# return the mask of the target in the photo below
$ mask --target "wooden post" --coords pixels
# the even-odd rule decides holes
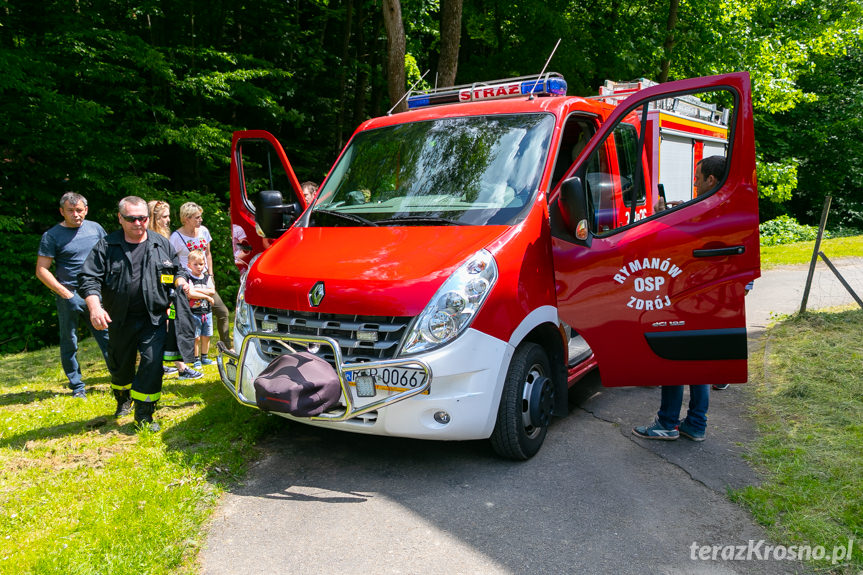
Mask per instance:
[[[832,200],[832,196],[826,196],[825,199],[817,236],[811,260],[800,309],[800,315],[805,313],[818,256],[820,250],[820,246],[830,206]]]

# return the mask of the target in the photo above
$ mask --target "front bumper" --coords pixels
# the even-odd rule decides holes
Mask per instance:
[[[332,411],[307,419],[326,421],[344,421],[387,406],[424,392],[429,388],[431,380],[431,371],[424,362],[417,360],[386,360],[375,362],[348,364],[344,363],[337,341],[327,337],[304,337],[257,332],[252,332],[243,339],[239,355],[220,346],[217,362],[221,379],[224,384],[237,400],[246,405],[257,407],[254,391],[254,379],[268,362],[258,355],[254,342],[258,339],[275,340],[290,344],[306,345],[310,344],[327,345],[332,349],[336,359],[336,369],[341,386],[343,410]],[[387,367],[406,367],[420,370],[424,375],[424,381],[416,387],[402,391],[379,400],[363,403],[353,387],[348,384],[349,374]]]
[[[484,439],[490,436],[494,426],[504,378],[513,350],[507,343],[469,328],[460,338],[443,348],[415,357],[359,363],[345,363],[335,340],[325,337],[304,337],[255,332],[242,337],[235,331],[235,341],[240,353],[233,353],[220,344],[217,362],[223,384],[240,403],[256,408],[254,380],[271,360],[259,352],[257,339],[278,340],[288,345],[299,344],[303,350],[306,344],[328,345],[333,351],[336,371],[340,380],[342,395],[338,408],[314,417],[296,417],[281,413],[277,415],[308,424],[367,434],[446,440]],[[425,375],[423,382],[416,387],[400,391],[378,391],[374,397],[359,397],[352,381],[357,372],[392,367],[414,369]]]

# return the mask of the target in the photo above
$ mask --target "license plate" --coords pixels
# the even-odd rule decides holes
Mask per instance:
[[[374,368],[362,370],[349,371],[344,374],[348,384],[357,388],[359,397],[371,397],[375,393],[371,391],[399,392],[420,387],[425,381],[425,374],[422,370],[396,367],[388,367],[384,368]],[[430,390],[426,389],[422,394],[428,394]]]

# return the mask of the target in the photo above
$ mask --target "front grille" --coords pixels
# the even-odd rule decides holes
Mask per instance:
[[[412,318],[408,317],[367,316],[282,310],[271,308],[254,307],[255,322],[259,330],[264,320],[278,323],[277,332],[284,335],[307,336],[327,336],[338,342],[344,361],[350,363],[394,358],[400,342],[403,337]],[[272,358],[291,351],[275,340],[260,339],[260,345],[263,353]],[[331,349],[326,345],[322,345],[318,354],[334,365],[335,359]],[[357,336],[358,332],[373,332],[377,334],[377,341],[361,341]]]

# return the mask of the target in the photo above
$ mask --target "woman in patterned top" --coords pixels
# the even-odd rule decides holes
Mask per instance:
[[[188,269],[188,256],[191,250],[199,249],[205,253],[207,266],[206,270],[210,275],[214,275],[214,271],[210,246],[212,238],[208,229],[202,225],[202,218],[203,208],[194,202],[185,202],[180,209],[180,218],[182,226],[171,234],[170,241],[177,253],[182,265]],[[214,297],[213,313],[220,340],[230,349],[233,349],[233,345],[228,318],[228,310],[217,292]],[[203,365],[209,365],[216,362],[208,359]]]

